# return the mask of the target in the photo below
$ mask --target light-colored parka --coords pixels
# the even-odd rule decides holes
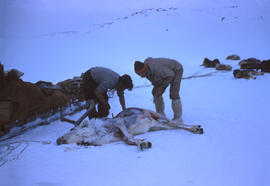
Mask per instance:
[[[143,62],[147,65],[146,70],[146,78],[151,82],[154,87],[152,92],[154,93],[156,89],[160,88],[165,91],[169,84],[171,84],[170,91],[170,98],[173,99],[179,99],[179,93],[181,80],[183,73],[183,69],[182,64],[175,60],[166,58],[155,58],[149,57]]]

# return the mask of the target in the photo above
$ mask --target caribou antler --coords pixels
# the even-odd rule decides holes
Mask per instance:
[[[78,126],[89,114],[93,111],[95,106],[95,102],[92,100],[90,100],[89,103],[90,106],[89,107],[85,113],[76,121],[70,119],[64,118],[66,117],[61,117],[61,121],[63,121],[71,123],[75,125],[76,126]]]

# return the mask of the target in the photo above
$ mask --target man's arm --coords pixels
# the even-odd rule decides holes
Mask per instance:
[[[120,95],[122,96],[119,96],[119,101],[122,107],[122,111],[123,110],[126,108],[125,104],[125,100],[124,95]]]
[[[174,78],[175,74],[171,69],[167,68],[164,67],[164,69],[160,68],[155,68],[155,76],[152,76],[150,81],[154,87],[152,92],[153,96],[158,97],[162,95],[170,83]]]
[[[152,95],[155,97],[160,97],[164,92],[169,85],[173,78],[169,77],[168,78],[159,80],[158,82],[155,82],[155,84],[153,84]]]
[[[160,97],[164,92],[166,88],[165,86],[165,88],[159,87],[154,87],[152,90],[152,95],[155,97]]]

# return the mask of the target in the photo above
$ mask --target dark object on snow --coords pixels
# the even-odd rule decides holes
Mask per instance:
[[[52,82],[42,81],[37,81],[39,82],[35,83],[41,90],[44,95],[46,98],[49,105],[49,107],[52,113],[59,111],[57,110],[65,107],[69,105],[70,100],[67,93],[58,85],[53,85]]]
[[[215,68],[216,65],[221,63],[219,61],[218,59],[215,59],[212,61],[207,58],[204,58],[203,64],[200,66],[203,66],[209,68]]]
[[[12,113],[13,109],[13,105],[12,102],[8,101],[0,101],[0,122],[3,121],[9,121],[11,118]]]
[[[240,69],[255,69],[253,70],[257,69],[256,70],[260,68],[261,61],[255,58],[247,58],[249,59],[241,60],[239,63]]]
[[[0,91],[0,100],[3,113],[3,117],[0,118],[0,124],[1,132],[6,133],[12,127],[17,123],[21,122],[22,125],[29,120],[27,119],[43,112],[46,112],[49,108],[48,102],[47,102],[46,98],[38,86],[32,83],[21,80],[20,77],[22,73],[18,73],[18,70],[12,70],[5,73],[3,65],[1,65],[0,72],[0,81],[1,86]]]
[[[256,75],[264,75],[264,72],[259,72],[252,70],[244,70],[236,69],[238,70],[234,70],[233,73],[234,77],[237,78],[242,78],[248,79],[250,78],[255,79],[257,78],[253,76]]]
[[[4,67],[1,63],[0,61],[0,85],[1,89],[4,87],[5,87],[5,76]],[[1,93],[1,90],[0,91]]]
[[[18,78],[22,77],[24,74],[24,73],[16,69],[12,69],[10,70],[5,72],[5,75],[8,75],[10,73],[15,75],[12,76],[16,77],[15,76]]]
[[[34,83],[41,88],[44,87],[51,87],[52,86],[52,82],[42,81],[37,81],[39,82]]]
[[[12,127],[17,126],[23,125],[28,122],[32,121],[39,117],[42,118],[46,118],[53,115],[57,111],[69,105],[70,101],[69,94],[64,91],[60,86],[54,85],[50,82],[40,81],[35,84],[21,80],[20,78],[23,74],[23,73],[15,69],[5,72],[3,64],[0,63],[0,137],[8,132]]]
[[[215,68],[217,70],[231,71],[232,70],[232,66],[230,65],[221,64],[217,64]]]
[[[226,57],[226,60],[240,60],[240,57],[238,55],[232,54],[234,55],[230,55]]]
[[[41,81],[37,81],[39,82],[35,83],[42,91],[46,96],[50,96],[51,95],[56,91],[60,91],[64,93],[64,90],[58,85],[53,85],[52,82]]]
[[[260,65],[259,69],[261,69],[261,72],[266,72],[270,73],[270,59],[268,60],[263,60]]]
[[[51,95],[45,95],[47,99],[47,101],[49,105],[50,110],[54,113],[55,113],[60,109],[67,107],[69,103],[69,99],[63,92],[58,90],[54,90]]]
[[[72,79],[68,79],[57,83],[56,86],[60,86],[62,90],[64,90],[65,93],[71,101],[69,102],[73,103],[79,101],[79,102],[84,100],[83,88],[83,84],[82,77],[73,77]]]
[[[233,73],[234,77],[237,78],[244,78],[249,79],[250,77],[249,73],[247,73],[249,72],[245,70],[241,70],[237,69],[238,70],[234,70]]]

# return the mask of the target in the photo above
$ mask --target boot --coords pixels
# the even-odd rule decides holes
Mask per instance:
[[[158,113],[164,116],[165,116],[164,109],[164,101],[162,96],[158,97],[155,97],[154,100],[156,111]]]
[[[179,121],[177,122],[183,123],[182,116],[182,107],[181,100],[179,99],[174,99],[176,100],[172,100],[172,108],[174,113],[174,117],[173,120],[175,121]]]

